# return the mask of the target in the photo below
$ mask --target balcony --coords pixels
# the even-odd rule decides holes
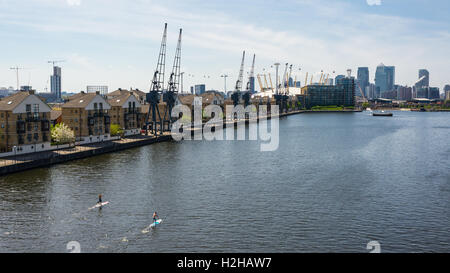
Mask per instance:
[[[102,117],[106,114],[102,111],[95,111],[93,115],[93,117]]]
[[[105,126],[109,126],[110,124],[110,116],[109,115],[105,115],[104,118],[104,122]]]
[[[25,121],[23,120],[19,120],[16,122],[17,134],[24,134],[26,132],[25,125]]]
[[[49,120],[41,120],[41,130],[45,132],[46,131],[50,131],[50,124]]]
[[[36,122],[40,121],[39,113],[34,113],[28,112],[25,119],[27,123],[28,122]]]
[[[95,121],[94,117],[88,117],[88,126],[94,126]]]

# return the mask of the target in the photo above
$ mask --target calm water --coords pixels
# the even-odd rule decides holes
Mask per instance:
[[[83,252],[367,252],[366,245],[370,240],[379,240],[383,252],[450,252],[450,113],[424,113],[396,112],[393,118],[373,117],[366,113],[344,114],[301,114],[280,120],[281,142],[278,151],[262,153],[258,142],[234,141],[163,143],[29,171],[0,178],[0,252],[67,252],[66,245],[69,241],[79,241]],[[141,231],[151,223],[151,214],[155,209],[164,220],[162,227],[143,235]],[[99,193],[112,203],[100,210],[87,211],[89,207],[95,204]]]

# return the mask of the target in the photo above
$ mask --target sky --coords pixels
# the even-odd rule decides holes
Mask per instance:
[[[179,28],[183,29],[181,68],[184,73],[183,89],[187,91],[191,85],[205,83],[207,89],[224,90],[224,79],[220,75],[227,74],[227,89],[232,91],[238,76],[243,49],[246,51],[245,78],[250,70],[252,56],[256,53],[255,74],[270,73],[275,76],[274,62],[293,64],[292,76],[303,83],[307,71],[317,82],[322,70],[331,75],[345,74],[349,67],[355,76],[358,66],[369,66],[371,83],[374,79],[376,66],[381,63],[396,66],[396,84],[411,86],[418,80],[418,69],[424,68],[430,71],[430,85],[442,88],[446,84],[450,84],[450,1],[446,0],[249,0],[207,0],[163,0],[0,0],[0,87],[16,86],[16,72],[10,68],[16,66],[24,68],[19,71],[19,85],[31,85],[39,92],[49,91],[49,77],[52,72],[51,60],[66,60],[57,64],[62,67],[62,91],[75,92],[85,90],[87,85],[107,85],[111,91],[121,88],[138,88],[147,92],[156,66],[164,24],[168,24],[166,80],[171,71],[177,42]]]

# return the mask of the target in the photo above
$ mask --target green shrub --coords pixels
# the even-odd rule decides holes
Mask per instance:
[[[110,132],[111,136],[115,136],[122,135],[124,132],[122,128],[121,129],[120,125],[116,124],[111,124],[110,127]]]

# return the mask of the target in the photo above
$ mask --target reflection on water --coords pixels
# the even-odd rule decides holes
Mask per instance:
[[[66,244],[70,241],[80,242],[82,252],[307,252],[367,252],[366,245],[371,240],[379,240],[383,252],[450,251],[450,174],[449,117],[447,113],[426,113],[396,112],[394,118],[375,118],[366,113],[297,115],[280,120],[280,146],[277,151],[262,153],[258,142],[236,141],[161,143],[6,176],[0,178],[0,252],[66,252]],[[154,210],[165,220],[160,227],[148,233],[141,233],[151,222]],[[87,210],[95,204],[100,193],[109,204],[100,210]]]

